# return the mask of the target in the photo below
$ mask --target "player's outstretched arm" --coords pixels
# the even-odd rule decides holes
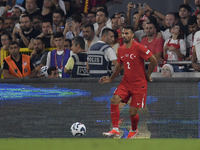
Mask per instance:
[[[153,55],[148,59],[150,63],[149,65],[148,72],[147,70],[146,74],[147,79],[149,82],[154,80],[151,78],[151,74],[153,71],[157,63],[157,60]]]
[[[110,77],[106,76],[101,77],[99,81],[100,84],[112,82],[118,75],[120,72],[122,68],[123,64],[119,64],[118,61],[116,65],[115,64],[115,68],[114,72]]]

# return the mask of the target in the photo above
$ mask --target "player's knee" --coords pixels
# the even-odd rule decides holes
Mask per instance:
[[[120,99],[115,95],[111,98],[111,104],[119,104],[120,103]]]
[[[132,117],[136,115],[137,113],[137,111],[133,109],[130,109],[129,111],[129,115]]]

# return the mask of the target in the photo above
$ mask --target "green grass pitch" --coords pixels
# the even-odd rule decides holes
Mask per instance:
[[[10,138],[6,139],[0,139],[0,150],[200,150],[200,139],[112,139],[104,138],[98,139],[100,138],[95,139],[85,138],[74,138],[72,139],[68,138],[46,139],[47,138],[39,139],[34,139],[36,138],[30,139]]]

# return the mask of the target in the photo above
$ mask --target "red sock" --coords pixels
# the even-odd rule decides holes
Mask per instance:
[[[119,105],[110,104],[112,105],[110,105],[111,107],[110,113],[111,111],[111,117],[113,128],[118,128],[118,123],[120,115],[119,109]]]
[[[130,115],[131,121],[132,131],[138,130],[137,129],[137,128],[139,120],[139,115],[137,113],[136,115],[132,117]]]

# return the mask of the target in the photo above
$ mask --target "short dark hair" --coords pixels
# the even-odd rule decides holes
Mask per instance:
[[[57,32],[52,36],[55,38],[64,38],[64,36],[62,32]]]
[[[108,32],[113,32],[114,35],[113,29],[108,28],[104,28],[102,32],[102,37],[104,35],[108,35]]]
[[[84,28],[90,27],[93,32],[94,32],[94,25],[90,23],[87,24],[86,25],[85,23]]]
[[[9,41],[12,41],[12,39],[11,35],[7,33],[4,33],[0,36],[2,37],[4,35],[8,36]]]
[[[48,75],[51,75],[51,72],[57,70],[57,68],[55,67],[49,67],[47,70]]]
[[[8,47],[10,48],[11,45],[15,45],[15,44],[19,47],[20,47],[19,43],[15,41],[13,41],[9,43]]]
[[[198,24],[197,23],[197,18],[194,14],[192,17],[191,15],[188,19],[188,25]]]
[[[134,27],[130,25],[126,25],[128,26],[124,26],[123,29],[129,29],[133,32],[131,33],[134,33]]]
[[[51,25],[52,27],[52,21],[48,19],[44,19],[46,20],[42,20],[42,23],[47,23],[48,21]]]
[[[30,15],[26,14],[26,15],[21,16],[21,18],[28,17],[30,21],[32,21],[32,17],[31,19]]]
[[[96,6],[96,8],[101,7],[103,7],[104,10],[108,11],[107,6],[104,4],[100,4]]]
[[[191,11],[191,7],[187,4],[183,4],[179,6],[179,10],[182,8],[184,8],[188,10],[190,13]]]
[[[82,23],[80,22],[82,22],[82,18],[81,14],[75,13],[77,14],[73,14],[71,17],[74,22]]]
[[[39,40],[43,43],[41,44],[45,44],[44,39],[43,37],[37,37],[33,40]]]
[[[59,13],[62,19],[63,16],[64,18],[64,11],[61,9],[56,9],[53,11],[53,15],[55,13]]]
[[[115,19],[115,14],[113,14],[110,18],[111,20],[114,19]]]
[[[8,19],[12,21],[14,23],[13,19],[10,17],[6,17],[4,20],[5,23],[5,20],[9,20]]]
[[[1,16],[0,19],[4,25],[4,20]]]
[[[68,41],[70,45],[71,48],[72,45],[72,40],[70,39],[65,39],[65,41]]]
[[[71,40],[74,41],[76,47],[79,43],[81,49],[85,50],[85,42],[83,38],[84,37],[78,36],[75,37]]]
[[[90,11],[89,11],[87,15],[90,14],[94,14],[96,17],[96,12]]]
[[[101,9],[98,10],[97,13],[100,12],[102,12],[106,15],[104,16],[108,18],[108,11],[106,11],[106,10],[101,8]]]
[[[32,20],[36,18],[37,18],[37,19],[42,21],[43,19],[44,18],[40,15],[35,15],[37,16],[33,16],[32,19]]]
[[[20,15],[22,12],[22,11],[19,7],[15,7],[12,9],[16,9],[20,10]]]

